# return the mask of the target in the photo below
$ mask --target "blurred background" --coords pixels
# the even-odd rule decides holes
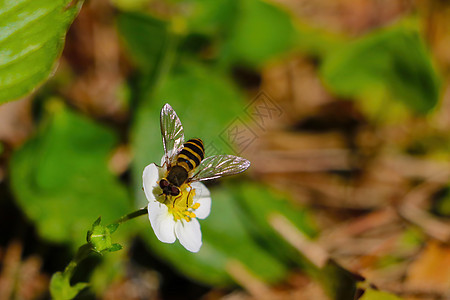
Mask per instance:
[[[450,96],[448,89],[450,62],[450,3],[440,0],[316,0],[240,0],[147,0],[33,1],[25,8],[2,2],[4,17],[0,27],[0,48],[16,50],[0,52],[0,144],[0,299],[49,299],[49,279],[54,272],[63,270],[79,246],[85,243],[86,232],[99,215],[106,224],[146,204],[141,181],[144,166],[159,161],[163,153],[158,114],[165,103],[170,103],[180,117],[187,138],[202,137],[206,146],[206,156],[223,153],[243,156],[252,162],[250,169],[241,175],[208,183],[213,200],[211,216],[201,222],[204,246],[198,254],[189,253],[178,243],[165,245],[156,239],[146,215],[122,225],[112,237],[125,248],[117,252],[91,256],[79,266],[72,281],[91,283],[76,299],[366,299],[450,299],[450,171],[448,157],[450,149]],[[57,36],[56,42],[15,69],[8,62],[13,53],[22,53]],[[38,18],[43,25],[29,26],[29,39],[10,29]],[[38,14],[53,4],[63,7],[54,14]]]

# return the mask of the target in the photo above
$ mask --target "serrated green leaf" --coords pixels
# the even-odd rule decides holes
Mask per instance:
[[[11,174],[11,186],[18,203],[30,220],[36,224],[38,232],[43,238],[55,242],[70,242],[74,247],[84,242],[86,230],[91,227],[92,220],[101,215],[103,219],[110,222],[129,211],[127,192],[117,179],[108,169],[108,160],[117,139],[112,131],[62,107],[55,105],[55,109],[41,125],[38,134],[14,153],[10,164]]]
[[[93,250],[100,254],[103,252],[113,252],[122,249],[122,246],[118,244],[113,244],[111,234],[118,228],[119,224],[113,224],[106,226],[100,225],[100,222],[96,222],[101,219],[99,218],[93,225],[91,230],[88,230],[87,241],[91,246]]]
[[[92,228],[96,226],[100,225],[101,221],[101,216],[97,218],[96,221],[94,221],[93,225],[92,223]]]
[[[123,249],[123,246],[117,243],[113,244],[108,250],[108,252],[115,252],[120,250]]]
[[[0,2],[0,48],[0,104],[26,95],[48,78],[55,69],[55,62],[61,54],[64,44],[65,35],[70,25],[80,10],[83,1],[67,0],[31,0],[9,1],[4,0]]]
[[[78,283],[73,286],[70,285],[70,280],[69,276],[65,276],[62,272],[56,272],[52,277],[50,283],[50,292],[53,300],[66,300],[73,299],[81,290],[85,289],[88,285],[87,283]]]
[[[387,107],[394,108],[389,102],[395,103],[398,101],[416,113],[425,114],[434,108],[439,100],[440,86],[439,80],[423,41],[415,28],[401,24],[368,35],[344,46],[327,56],[321,68],[321,72],[326,83],[333,92],[343,97],[365,97],[364,101],[380,102],[378,110],[387,114]]]
[[[107,229],[111,232],[109,233],[114,233],[116,231],[119,226],[119,224],[115,223],[113,224],[111,224],[107,226]]]

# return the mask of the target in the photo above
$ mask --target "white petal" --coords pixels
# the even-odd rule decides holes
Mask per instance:
[[[158,185],[159,175],[159,170],[157,166],[153,163],[145,167],[144,171],[143,172],[143,186],[146,197],[149,202],[151,202],[155,200],[155,196],[153,194],[153,188]]]
[[[174,227],[175,227],[175,222],[172,215],[168,211],[167,206],[159,202],[155,201],[150,201],[148,205],[148,213],[150,222],[155,234],[160,241],[166,243],[174,243],[176,239]]]
[[[195,195],[193,201],[200,204],[200,207],[194,211],[195,214],[197,218],[201,219],[205,219],[210,213],[211,209],[211,200],[210,193],[206,186],[202,183],[198,182],[195,182],[191,184],[192,188],[195,189]]]
[[[175,227],[175,232],[177,237],[182,245],[188,250],[192,252],[198,252],[202,245],[202,236],[198,220],[194,218],[190,221],[183,220],[176,222]]]
[[[194,201],[198,196],[199,198],[204,197],[210,197],[210,193],[207,187],[202,183],[197,181],[198,182],[195,182],[191,183],[192,188],[195,189],[196,195],[195,194]]]

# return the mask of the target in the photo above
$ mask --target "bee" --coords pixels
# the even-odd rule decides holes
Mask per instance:
[[[184,130],[180,120],[174,110],[169,104],[165,104],[161,111],[160,120],[161,132],[164,150],[164,165],[168,168],[165,176],[159,181],[159,185],[164,195],[169,196],[178,196],[181,192],[180,187],[184,184],[189,184],[196,181],[204,181],[240,173],[249,168],[250,162],[243,158],[232,155],[215,155],[204,158],[205,154],[204,146],[202,140],[197,138],[184,142]]]

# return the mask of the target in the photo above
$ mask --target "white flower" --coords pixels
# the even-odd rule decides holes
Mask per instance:
[[[211,207],[211,199],[209,191],[203,183],[195,182],[189,184],[184,184],[180,187],[181,191],[180,195],[176,196],[170,196],[164,195],[158,183],[163,178],[166,173],[166,168],[158,166],[152,163],[145,168],[143,172],[143,186],[146,197],[149,202],[148,207],[148,213],[151,225],[157,237],[161,242],[168,243],[174,243],[177,238],[186,249],[192,252],[198,252],[202,244],[202,236],[199,223],[197,218],[204,219],[209,215]]]

